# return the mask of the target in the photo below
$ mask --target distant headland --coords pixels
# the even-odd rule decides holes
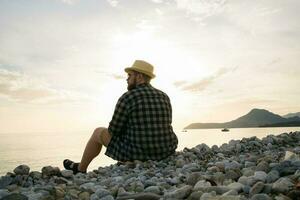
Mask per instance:
[[[286,115],[282,116],[273,113],[267,110],[263,109],[259,109],[255,108],[245,115],[231,121],[222,123],[193,123],[185,127],[184,129],[201,129],[224,128],[239,128],[262,127],[283,127],[300,126],[300,112],[296,113],[290,113]]]

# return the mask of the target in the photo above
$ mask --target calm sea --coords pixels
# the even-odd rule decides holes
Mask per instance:
[[[57,133],[16,133],[10,134],[4,133],[0,133],[0,175],[3,175],[7,172],[12,171],[17,166],[21,164],[25,164],[30,166],[31,170],[41,171],[42,166],[56,166],[62,169],[62,161],[66,158],[68,158],[79,162],[86,143],[90,136],[90,133],[86,132],[73,132],[69,133],[65,132],[61,133],[55,132]],[[267,135],[271,134],[276,135],[285,132],[300,131],[300,127],[284,127],[282,128],[242,128],[232,129],[228,132],[223,132],[219,129],[199,129],[189,130],[186,132],[176,131],[179,141],[178,150],[182,150],[185,147],[193,147],[199,144],[204,143],[210,146],[216,144],[218,146],[231,140],[232,139],[241,139],[245,137],[257,136],[259,138],[265,137]],[[115,163],[115,161],[105,156],[103,152],[91,163],[88,170],[96,169],[100,166],[105,166]]]

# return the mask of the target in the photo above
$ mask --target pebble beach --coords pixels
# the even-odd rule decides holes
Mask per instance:
[[[255,137],[233,140],[220,146],[213,145],[211,148],[205,144],[200,144],[192,148],[186,148],[180,151],[166,159],[159,161],[136,162],[120,165],[116,164],[96,169],[85,174],[79,173],[75,175],[71,171],[60,169],[54,166],[45,166],[39,171],[31,171],[29,166],[25,163],[20,165],[0,178],[0,199],[7,200],[14,199],[45,200],[59,199],[64,200],[72,199],[89,200],[110,200],[117,199],[160,200],[182,199],[195,200],[241,200],[245,199],[258,200],[295,200],[300,199],[300,132],[289,132],[275,136],[269,135],[261,139]]]

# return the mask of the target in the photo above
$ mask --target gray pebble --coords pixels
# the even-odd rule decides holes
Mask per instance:
[[[265,182],[267,177],[267,176],[266,172],[262,171],[255,171],[254,175],[254,179],[257,181],[260,181]]]
[[[280,178],[279,173],[277,170],[272,170],[267,174],[266,181],[268,183],[273,183],[274,182]]]
[[[2,189],[7,188],[5,187],[12,183],[13,180],[14,179],[9,176],[2,176],[0,179],[0,189]]]
[[[28,167],[30,166],[24,165],[20,165],[13,170],[16,175],[29,175],[30,168]]]
[[[190,195],[190,194],[192,190],[192,186],[186,185],[182,187],[170,192],[165,193],[164,197],[165,196],[167,198],[177,198],[182,199]]]
[[[286,193],[294,187],[294,185],[289,178],[281,177],[283,178],[278,179],[277,181],[273,183],[272,190],[276,193]]]
[[[271,198],[266,194],[256,194],[252,196],[250,200],[271,200]]]
[[[257,183],[253,185],[249,192],[250,196],[252,196],[256,194],[258,194],[262,191],[264,187],[264,183],[262,182],[257,182]]]

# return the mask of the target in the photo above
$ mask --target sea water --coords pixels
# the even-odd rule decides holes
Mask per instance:
[[[6,172],[12,172],[15,167],[21,164],[25,164],[29,166],[31,170],[41,171],[42,167],[47,166],[55,166],[63,169],[62,161],[67,158],[79,162],[83,152],[91,133],[87,132],[41,132],[39,133],[0,133],[0,175],[5,175]],[[230,141],[232,139],[240,139],[255,136],[259,138],[262,138],[270,134],[277,135],[286,132],[300,131],[300,127],[281,127],[277,128],[240,128],[232,129],[228,132],[222,132],[221,129],[191,129],[186,132],[182,132],[181,130],[175,131],[179,139],[178,152],[186,147],[191,148],[199,144],[204,143],[211,147],[211,146],[215,144],[219,146]],[[88,171],[96,169],[100,166],[106,166],[117,162],[104,155],[105,147],[103,147],[102,151],[98,157],[90,164]]]

